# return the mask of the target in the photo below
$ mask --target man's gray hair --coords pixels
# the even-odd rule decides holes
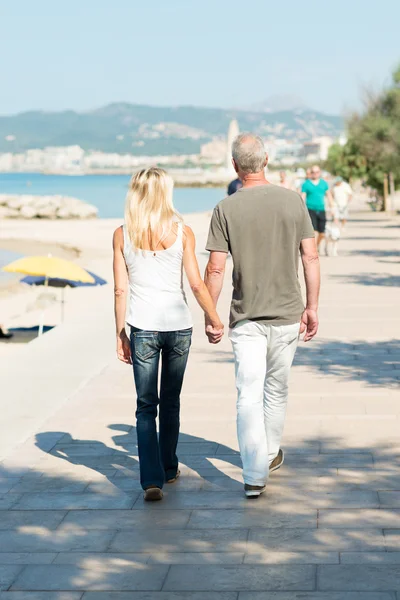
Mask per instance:
[[[266,152],[263,141],[260,137],[249,132],[245,132],[238,135],[234,140],[232,146],[232,156],[238,168],[245,173],[258,173],[264,170],[266,158]]]

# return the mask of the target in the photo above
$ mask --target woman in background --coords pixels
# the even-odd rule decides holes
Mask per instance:
[[[126,203],[124,226],[115,231],[113,241],[114,257],[115,311],[118,359],[133,366],[137,397],[137,433],[141,483],[146,501],[162,500],[164,482],[173,483],[179,477],[178,460],[176,453],[179,431],[180,395],[192,338],[192,320],[183,288],[182,277],[184,269],[195,298],[205,313],[208,337],[211,343],[218,343],[223,336],[223,327],[208,291],[201,277],[195,253],[195,238],[191,229],[185,225],[173,205],[173,180],[163,169],[151,167],[140,171],[132,177]],[[157,435],[156,421],[158,404],[159,408],[159,439]],[[130,325],[130,340],[125,329],[125,321]],[[160,390],[157,384],[161,357]]]

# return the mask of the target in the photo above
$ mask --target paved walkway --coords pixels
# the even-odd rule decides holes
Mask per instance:
[[[195,309],[197,327],[182,403],[182,429],[179,452],[183,475],[176,485],[168,487],[163,503],[144,505],[139,485],[132,376],[129,368],[107,357],[105,368],[73,392],[67,387],[43,422],[29,421],[39,407],[29,403],[29,387],[25,386],[24,411],[16,411],[15,426],[22,431],[25,418],[37,433],[18,446],[11,444],[0,467],[0,571],[1,600],[284,600],[400,600],[400,364],[399,223],[374,214],[359,214],[349,224],[337,258],[322,258],[323,283],[320,338],[308,346],[301,345],[293,371],[289,409],[284,441],[286,466],[272,475],[267,491],[257,502],[244,500],[235,428],[235,398],[232,357],[228,341],[210,349],[202,335],[201,316]],[[51,385],[57,394],[57,374],[63,372],[62,345],[53,348],[54,369],[35,363],[47,404]],[[76,342],[82,354],[95,356],[101,351],[101,335],[87,336]],[[206,217],[199,227],[199,248],[204,247]],[[226,315],[230,289],[228,279],[222,303]],[[100,318],[96,329],[103,331]],[[110,340],[108,327],[104,339]]]

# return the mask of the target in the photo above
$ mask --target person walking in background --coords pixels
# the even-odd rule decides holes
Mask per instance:
[[[126,203],[125,224],[115,231],[113,240],[114,256],[115,311],[118,359],[133,366],[137,397],[137,433],[141,484],[144,490],[144,499],[148,501],[162,500],[164,482],[172,483],[179,477],[179,472],[176,451],[179,433],[180,395],[191,343],[192,321],[182,284],[182,269],[184,268],[191,288],[206,317],[208,325],[207,332],[211,343],[217,343],[223,335],[223,327],[209,293],[200,275],[195,252],[195,239],[192,230],[185,225],[172,204],[173,180],[163,169],[149,168],[140,171],[132,177]],[[159,404],[159,440],[157,436],[156,420]],[[125,318],[130,327],[130,340],[125,330]],[[160,357],[161,361],[160,390],[158,384]]]
[[[232,195],[242,187],[242,181],[239,179],[241,178],[236,178],[236,179],[230,182],[228,186],[227,192],[228,196]]]
[[[331,191],[330,193],[328,183],[323,179],[321,179],[321,172],[319,166],[315,165],[311,168],[310,175],[310,179],[306,179],[302,186],[302,195],[308,209],[314,229],[316,238],[318,251],[321,251],[321,244],[325,237],[326,219],[325,197],[327,197],[331,210],[333,209],[333,201]]]
[[[351,201],[353,193],[351,188],[349,184],[344,181],[342,177],[336,177],[333,182],[332,192],[334,208],[334,218],[338,220],[342,228],[344,228],[346,224],[348,219],[349,209],[349,204]]]
[[[230,337],[234,351],[237,393],[237,421],[239,445],[243,464],[244,489],[247,497],[258,497],[265,489],[269,473],[283,465],[284,457],[281,442],[288,396],[288,378],[300,333],[305,332],[304,340],[309,341],[316,335],[318,327],[319,261],[311,220],[303,201],[297,193],[269,183],[264,174],[268,159],[261,137],[246,132],[236,138],[232,147],[233,165],[243,183],[243,188],[218,204],[213,213],[206,247],[210,252],[205,281],[216,306],[222,288],[228,251],[233,257],[233,293],[230,317]],[[298,280],[298,265],[299,249],[301,254],[307,290],[307,303],[304,307]]]
[[[285,188],[287,189],[291,189],[291,185],[287,178],[287,176],[286,171],[282,170],[279,173],[280,180],[279,183],[280,186]]]

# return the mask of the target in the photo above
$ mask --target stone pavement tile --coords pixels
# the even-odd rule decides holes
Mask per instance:
[[[0,496],[4,495],[17,485],[20,481],[20,478],[5,478],[1,480],[0,481]]]
[[[53,479],[46,477],[41,477],[43,478],[29,480],[18,483],[12,488],[12,493],[27,493],[40,492],[53,493],[83,492],[87,485],[87,482],[83,481],[69,481],[64,478],[57,477]]]
[[[288,495],[286,490],[282,491],[278,489],[273,491],[267,488],[267,492],[263,494],[263,499],[267,499],[269,503],[273,504],[280,503],[282,508],[289,508],[293,503],[302,504],[309,507],[321,509],[324,508],[380,508],[377,492],[370,490],[351,490],[345,489],[338,491],[322,488],[319,489],[308,489],[310,490],[300,489],[296,489],[296,498],[294,499]]]
[[[308,465],[309,466],[315,465],[321,468],[326,468],[333,467],[337,468],[342,467],[373,467],[373,457],[371,453],[356,453],[352,454],[348,453],[344,454],[332,453],[333,454],[323,453],[306,457],[302,461],[302,466]],[[285,457],[285,462],[287,466],[292,466],[299,462],[298,458],[289,453]]]
[[[191,516],[187,527],[190,529],[207,529],[252,528],[299,527],[316,528],[317,524],[317,512],[313,509],[304,510],[291,514],[279,510],[279,506],[271,507],[266,506],[264,510],[255,510],[250,507],[242,510],[215,510],[211,509],[207,510],[194,510]]]
[[[47,529],[56,529],[66,515],[66,511],[31,511],[9,510],[1,513],[0,518],[0,530],[16,529],[25,526],[39,526],[44,527]]]
[[[21,565],[0,565],[0,598],[2,590],[7,590],[16,578],[23,568]]]
[[[318,567],[317,582],[317,589],[324,591],[357,591],[364,592],[373,591],[394,591],[399,587],[400,577],[400,565],[387,564],[383,565],[360,565],[353,564],[349,565],[322,565]]]
[[[384,528],[384,533],[386,549],[387,551],[392,552],[400,551],[400,529],[390,529]]]
[[[109,480],[107,479],[101,481],[87,482],[85,484],[85,493],[92,493],[108,495],[113,495],[119,492],[117,490],[124,492],[135,492],[139,494],[142,492],[142,488],[140,484],[139,478],[123,477],[125,478],[113,478]]]
[[[302,529],[271,529],[267,530],[250,530],[248,545],[248,552],[254,552],[260,550],[314,552],[315,551],[343,551],[347,550],[362,551],[385,551],[385,541],[382,530],[376,529],[360,529],[352,530],[330,529],[318,529],[314,530]]]
[[[126,564],[146,564],[149,560],[150,554],[126,553],[98,552],[60,552],[55,559],[53,564],[66,564],[80,566],[78,567],[95,570],[102,568],[107,569],[115,566],[120,567]]]
[[[340,563],[343,564],[400,564],[400,552],[390,552],[385,551],[381,552],[344,552],[340,553]]]
[[[240,456],[240,455],[239,451],[223,444],[219,444],[218,447],[216,454],[217,456],[222,455],[231,455]]]
[[[166,493],[162,502],[151,504],[145,503],[142,496],[138,498],[133,507],[134,510],[149,510],[184,509],[221,508],[219,509],[239,508],[249,502],[244,496],[243,492],[201,492],[189,492],[185,494],[172,494]]]
[[[315,566],[309,565],[291,565],[290,569],[284,566],[248,565],[222,565],[218,566],[172,565],[163,587],[164,590],[188,591],[201,590],[219,591],[272,590],[315,590]]]
[[[34,552],[24,553],[6,552],[0,551],[0,565],[10,564],[12,565],[23,564],[21,565],[32,564],[51,564],[57,555],[55,552]]]
[[[123,530],[132,529],[182,529],[186,527],[191,513],[187,510],[143,511],[120,510],[76,510],[68,512],[63,524],[68,525],[73,525],[87,530],[94,529],[119,529]]]
[[[369,509],[341,510],[332,509],[334,510],[323,510],[319,511],[318,520],[318,528],[327,528],[356,528],[360,527],[373,528],[400,528],[400,509]]]
[[[65,528],[55,531],[40,527],[26,527],[16,530],[0,531],[0,548],[6,552],[43,552],[84,550],[99,551],[105,551],[116,532],[110,531],[86,531],[82,529]]]
[[[210,456],[190,455],[184,454],[186,455],[178,455],[180,465],[185,465],[191,468],[196,470],[205,469],[210,469],[213,465],[216,466],[221,465],[225,463],[228,467],[232,466],[241,468],[242,466],[241,458],[236,455],[226,455]]]
[[[83,482],[89,483],[93,481],[105,481],[109,478],[113,477],[117,472],[117,467],[106,468],[102,468],[101,471],[92,468],[86,465],[77,464],[62,462],[64,463],[54,464],[55,463],[41,465],[42,469],[37,474],[37,479],[47,479],[48,481],[52,478],[60,479],[61,478],[67,479],[72,482],[76,481],[80,483]],[[23,477],[21,481],[22,482],[29,480],[27,477]]]
[[[20,500],[22,496],[19,494],[14,494],[8,493],[4,495],[0,495],[0,510],[7,510],[11,508]]]
[[[58,444],[51,450],[50,454],[57,457],[59,453],[63,453],[64,455],[73,457],[78,456],[88,457],[91,456],[105,456],[118,454],[119,450],[109,447],[102,443],[98,442],[89,443],[83,443],[81,439],[79,442],[66,444]]]
[[[290,564],[339,564],[339,552],[320,551],[308,552],[291,552],[289,551],[283,552],[260,549],[251,549],[246,552],[244,559],[244,564],[277,564],[281,565]]]
[[[400,508],[400,490],[396,491],[380,491],[378,492],[380,503],[382,507],[387,507]]]
[[[378,467],[373,469],[355,468],[339,468],[337,475],[337,483],[347,485],[360,486],[364,489],[385,490],[400,490],[400,469],[387,469]]]
[[[232,464],[229,462],[222,461],[218,459],[208,460],[206,465],[203,466],[180,463],[181,474],[183,478],[190,477],[194,477],[207,478],[213,476],[234,476],[235,479],[242,474],[242,467],[237,465]]]
[[[113,552],[136,552],[153,553],[156,547],[158,552],[242,552],[246,551],[248,532],[246,529],[238,530],[217,530],[213,529],[205,530],[166,530],[150,529],[152,530],[126,531],[121,531],[117,533],[110,546],[109,550]]]
[[[85,491],[88,492],[97,492],[101,493],[102,490],[106,491],[110,489],[110,486],[114,486],[123,491],[130,492],[136,491],[140,493],[143,493],[139,478],[139,472],[129,474],[125,471],[118,471],[116,476],[107,481],[97,482],[93,482],[89,484]],[[165,485],[165,491],[169,493],[187,491],[196,491],[201,490],[204,486],[205,481],[200,476],[194,477],[184,475],[177,480],[173,485]],[[242,489],[243,483],[240,489]]]
[[[237,592],[193,592],[187,591],[185,592],[86,592],[83,596],[82,600],[237,600]],[[387,600],[386,598],[376,600]]]
[[[170,552],[166,552],[151,554],[148,561],[148,564],[198,564],[210,565],[215,564],[243,564],[244,552],[209,552],[205,553],[197,552],[189,553],[191,552],[180,553]]]
[[[28,591],[24,592],[8,591],[1,594],[1,600],[81,600],[82,596],[82,592],[46,592],[42,591],[38,592],[32,592]]]
[[[216,442],[178,442],[177,452],[178,456],[183,455],[190,455],[194,454],[197,455],[212,456],[216,454],[219,444]],[[181,437],[184,437],[185,440],[188,437],[181,434]]]
[[[103,473],[104,472],[114,471],[120,465],[125,465],[131,468],[139,467],[138,461],[130,456],[125,452],[119,452],[115,451],[111,454],[107,454],[79,455],[70,457],[62,462],[59,457],[49,454],[44,457],[37,466],[37,470],[42,473],[47,473],[61,476],[62,475],[67,476],[78,469],[89,469]]]
[[[345,591],[337,592],[322,592],[314,591],[312,592],[262,592],[258,593],[250,592],[240,592],[238,600],[395,600],[395,596],[393,592],[349,592]]]
[[[55,493],[49,494],[41,493],[23,494],[21,498],[13,505],[13,510],[49,510],[98,509],[127,509],[131,508],[138,498],[138,494],[127,495],[122,493],[118,495],[109,496],[92,493]]]
[[[47,590],[52,591],[61,590],[65,591],[74,590],[122,590],[146,590],[151,591],[161,590],[164,581],[169,567],[162,565],[131,565],[115,566],[107,570],[99,570],[93,571],[80,568],[74,565],[49,565],[47,566],[27,566],[13,583],[11,590]]]
[[[207,476],[206,478],[199,480],[201,481],[201,485],[200,489],[207,492],[212,491],[216,492],[219,491],[221,492],[230,490],[235,491],[243,491],[243,482],[242,478],[238,479],[235,479],[231,477],[221,476]]]

